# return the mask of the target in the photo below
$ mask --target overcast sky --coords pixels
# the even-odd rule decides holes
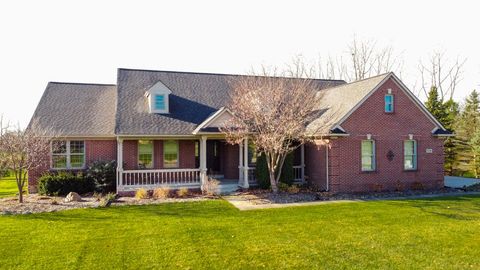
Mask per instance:
[[[473,89],[480,89],[480,32],[479,7],[476,1],[377,1],[234,1],[77,1],[16,1],[0,1],[0,114],[14,123],[27,124],[46,86],[49,81],[110,83],[116,83],[116,69],[120,67],[131,68],[226,73],[245,73],[261,64],[272,65],[282,65],[298,54],[310,59],[322,55],[333,55],[344,54],[347,45],[355,35],[364,39],[375,39],[379,45],[391,45],[404,59],[404,72],[402,77],[408,86],[413,86],[419,78],[417,66],[420,58],[426,58],[435,50],[443,51],[451,58],[466,57],[464,78],[456,94],[456,99],[462,99]]]

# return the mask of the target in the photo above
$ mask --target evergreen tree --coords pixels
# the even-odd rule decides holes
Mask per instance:
[[[432,114],[446,129],[450,131],[454,131],[453,125],[455,121],[458,116],[458,111],[459,107],[457,103],[451,99],[446,102],[442,101],[439,96],[437,87],[432,86],[428,94],[427,102],[426,100],[425,105],[426,107]],[[444,143],[444,149],[445,159],[444,163],[445,169],[445,173],[448,175],[453,175],[455,171],[455,165],[457,157],[457,144],[455,138],[447,138]]]
[[[479,157],[478,148],[478,144],[480,141],[480,99],[478,93],[474,90],[466,99],[464,108],[455,124],[457,146],[458,164],[460,170],[473,176],[478,177],[480,169]]]
[[[426,103],[425,101],[425,106],[436,119],[443,124],[446,120],[448,116],[447,110],[445,105],[441,99],[440,99],[437,88],[438,87],[432,86],[428,94],[428,97]]]

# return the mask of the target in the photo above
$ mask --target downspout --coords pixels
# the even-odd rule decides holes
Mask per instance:
[[[326,190],[328,193],[329,189],[329,149],[328,151],[329,147],[329,144],[326,144]]]

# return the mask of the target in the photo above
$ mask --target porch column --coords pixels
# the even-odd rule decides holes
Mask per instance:
[[[243,159],[243,181],[244,179],[242,187],[245,188],[249,188],[249,177],[248,179],[249,174],[248,153],[248,138],[247,136],[244,140],[243,145],[244,150]]]
[[[303,184],[305,181],[305,146],[303,143],[300,148],[301,154],[301,180]]]
[[[205,183],[207,179],[207,168],[206,145],[207,138],[206,136],[202,136],[200,142],[200,176],[201,188],[203,189]]]
[[[122,189],[123,177],[123,139],[119,138],[117,138],[117,186],[117,194],[120,188],[121,189]]]
[[[238,165],[239,171],[239,176],[238,180],[239,180],[238,184],[239,186],[243,186],[243,167],[243,144],[241,141],[239,144],[239,167]]]

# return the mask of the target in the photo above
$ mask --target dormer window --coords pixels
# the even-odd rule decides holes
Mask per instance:
[[[156,94],[154,98],[155,103],[154,101],[155,110],[157,110],[164,111],[166,107],[165,104],[165,96],[162,94]]]
[[[166,87],[163,83],[159,81],[148,90],[145,94],[145,95],[148,99],[149,107],[149,112],[152,113],[157,113],[166,114],[170,112],[169,109],[169,94],[171,94],[171,90]]]

